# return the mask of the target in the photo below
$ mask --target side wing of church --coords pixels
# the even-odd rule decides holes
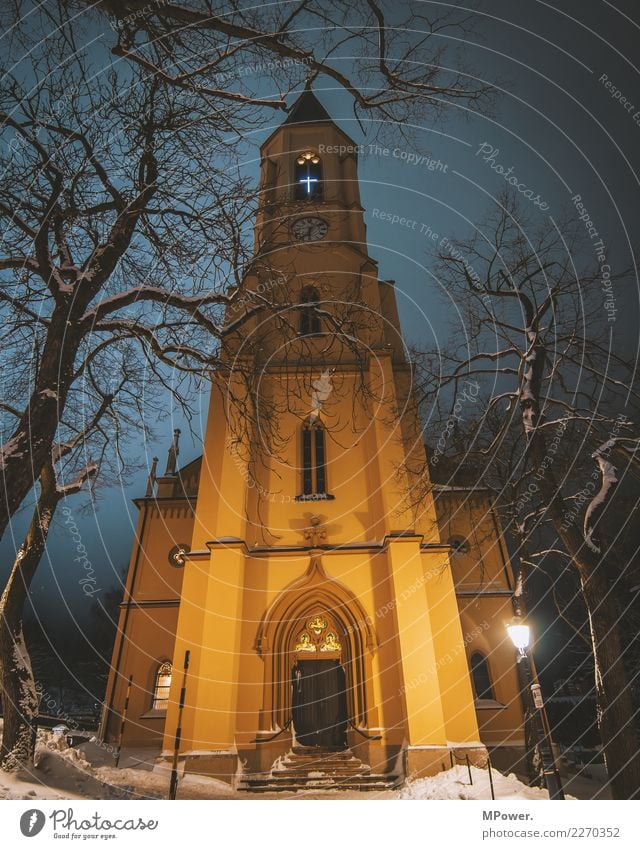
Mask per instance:
[[[227,316],[226,367],[212,375],[212,392],[202,458],[177,470],[177,435],[164,476],[153,476],[145,496],[137,501],[140,514],[121,612],[101,731],[107,741],[117,740],[129,689],[123,745],[156,747],[158,755],[173,751],[177,726],[181,725],[180,754],[187,771],[215,776],[248,789],[307,786],[318,770],[353,787],[385,787],[405,777],[437,773],[457,758],[484,762],[488,748],[497,763],[515,762],[523,746],[522,715],[514,651],[504,629],[512,614],[512,577],[507,551],[489,494],[446,476],[439,482],[427,480],[429,465],[411,387],[411,368],[405,356],[393,282],[378,280],[376,262],[369,256],[357,174],[357,146],[330,118],[311,90],[304,91],[285,122],[262,144],[261,201],[255,228],[255,259]]]

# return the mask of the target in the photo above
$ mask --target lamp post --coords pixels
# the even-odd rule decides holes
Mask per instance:
[[[564,800],[565,796],[553,753],[552,744],[544,709],[544,704],[540,686],[533,672],[533,666],[529,651],[531,632],[530,627],[520,618],[514,618],[507,628],[508,633],[519,654],[518,662],[522,664],[526,686],[532,705],[532,711],[535,722],[537,744],[542,762],[543,772],[550,799],[557,799]]]

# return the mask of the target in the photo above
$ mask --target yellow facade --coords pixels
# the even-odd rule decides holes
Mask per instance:
[[[296,745],[296,726],[292,719],[292,670],[307,658],[309,622],[328,620],[335,632],[319,649],[344,671],[346,746],[378,775],[423,775],[450,765],[450,752],[482,760],[486,748],[522,746],[522,722],[513,649],[508,648],[504,627],[511,614],[510,566],[488,495],[448,485],[424,486],[418,508],[411,494],[416,488],[415,470],[428,468],[403,348],[393,283],[377,279],[377,264],[369,257],[357,178],[357,160],[351,140],[332,122],[310,92],[305,92],[288,120],[262,146],[261,204],[256,223],[256,257],[226,318],[230,329],[224,348],[228,366],[212,376],[212,392],[202,460],[158,479],[157,491],[140,500],[140,518],[115,650],[103,733],[115,740],[129,676],[133,676],[124,744],[174,746],[176,727],[181,723],[180,752],[188,769],[233,781],[236,774],[267,773],[273,763]],[[476,652],[485,657],[491,674],[491,699],[474,692],[468,661]],[[156,669],[170,659],[173,671],[168,703],[161,705],[154,692]],[[178,713],[186,651],[190,656],[182,717]],[[467,540],[465,549],[451,555],[450,538]],[[189,551],[185,556],[170,553],[178,543]]]

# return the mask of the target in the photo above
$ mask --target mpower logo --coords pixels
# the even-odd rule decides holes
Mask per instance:
[[[23,813],[20,819],[20,830],[25,837],[33,837],[40,833],[40,832],[44,826],[46,819],[44,812],[38,809],[30,809]]]

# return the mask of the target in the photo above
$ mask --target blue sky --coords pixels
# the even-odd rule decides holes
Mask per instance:
[[[504,179],[477,154],[483,143],[499,151],[494,158],[549,205],[546,213],[532,207],[532,215],[551,215],[558,221],[572,207],[571,195],[580,194],[605,242],[612,265],[628,265],[638,237],[638,173],[640,142],[640,88],[633,58],[639,37],[636,3],[564,2],[560,10],[545,2],[517,3],[494,0],[478,4],[485,11],[483,44],[468,44],[469,62],[487,82],[499,81],[502,87],[493,116],[474,114],[461,107],[453,107],[446,122],[434,124],[427,108],[409,143],[387,130],[384,153],[366,151],[359,159],[362,202],[366,210],[370,254],[379,261],[381,277],[396,279],[401,319],[407,340],[427,347],[436,339],[446,345],[446,325],[456,321],[455,308],[430,271],[428,229],[448,238],[467,233],[481,218],[504,185]],[[201,451],[168,401],[167,418],[156,427],[158,438],[151,444],[132,447],[139,458],[130,479],[102,493],[94,511],[81,496],[69,503],[101,587],[108,587],[128,560],[136,517],[131,498],[143,494],[149,458],[157,453],[163,466],[173,426],[183,426],[181,462],[188,462]],[[91,602],[82,592],[74,542],[63,522],[58,521],[34,585],[33,599],[47,617],[68,606],[82,620]],[[354,118],[350,97],[327,79],[319,78],[313,88],[334,119],[355,141],[367,146],[374,141],[370,133],[364,136]],[[638,307],[637,286],[616,293],[620,308],[615,327],[616,343],[630,351],[637,347]],[[247,140],[242,168],[257,181],[257,147],[282,119],[269,112],[262,129]],[[1,545],[6,568],[28,518],[28,510],[16,519]],[[196,431],[205,424],[207,397],[200,397],[195,419]],[[393,214],[417,223],[415,227],[388,223]],[[447,167],[430,171],[425,155]],[[374,210],[388,214],[385,221]]]

